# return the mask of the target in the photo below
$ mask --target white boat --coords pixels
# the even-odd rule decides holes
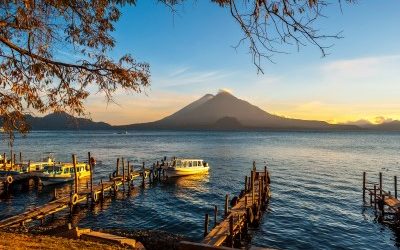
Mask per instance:
[[[62,163],[60,164],[55,164],[52,166],[44,166],[43,172],[38,175],[43,186],[61,183],[65,183],[74,180],[75,174],[74,167],[72,163]],[[86,163],[77,163],[76,165],[77,171],[77,175],[78,179],[85,178],[90,176],[90,165]]]
[[[179,159],[175,158],[169,163],[171,164],[167,164],[163,167],[165,170],[166,175],[169,177],[184,176],[189,175],[200,174],[205,173],[209,171],[209,165],[201,159]]]

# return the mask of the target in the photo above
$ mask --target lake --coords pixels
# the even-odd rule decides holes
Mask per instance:
[[[271,182],[272,198],[259,229],[254,232],[252,245],[289,249],[397,249],[399,240],[391,229],[376,222],[372,209],[362,207],[362,171],[368,171],[367,177],[376,178],[379,171],[383,172],[385,189],[393,191],[393,176],[400,173],[400,133],[352,132],[187,132],[165,131],[131,131],[127,134],[117,134],[117,131],[69,131],[45,132],[33,131],[25,138],[17,136],[14,146],[14,152],[22,151],[25,159],[39,159],[43,152],[54,151],[57,160],[70,161],[72,152],[78,155],[78,160],[86,160],[88,150],[98,160],[103,162],[94,169],[97,180],[102,176],[106,176],[114,170],[117,157],[124,157],[137,165],[143,162],[152,163],[164,156],[174,156],[190,158],[202,158],[210,164],[211,170],[207,176],[183,178],[155,185],[144,190],[140,189],[130,197],[113,199],[106,204],[106,208],[91,210],[79,220],[79,226],[96,228],[156,229],[182,234],[194,240],[202,240],[204,213],[212,214],[214,205],[218,205],[219,211],[223,211],[225,193],[237,195],[243,187],[244,176],[249,174],[254,159],[261,170],[266,163],[271,174]],[[34,190],[22,193],[15,193],[0,202],[0,219],[50,200],[51,187],[40,191]],[[0,152],[9,152],[6,141],[1,141]]]

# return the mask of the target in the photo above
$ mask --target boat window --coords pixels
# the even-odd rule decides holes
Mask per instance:
[[[68,168],[70,169],[70,173],[74,173],[74,168]]]
[[[176,160],[178,161],[174,161],[176,162],[176,166],[179,167],[182,165],[182,161],[180,160]]]
[[[192,167],[193,166],[193,162],[191,161],[189,161],[189,167]]]
[[[201,161],[198,161],[198,166],[202,166],[202,165]]]
[[[64,172],[66,175],[69,171],[69,169],[67,168],[66,169],[65,167]]]
[[[187,162],[185,160],[183,163],[183,167],[187,167]]]
[[[197,167],[197,161],[194,161],[193,164],[194,167]]]

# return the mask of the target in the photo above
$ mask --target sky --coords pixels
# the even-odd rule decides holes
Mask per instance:
[[[226,10],[207,0],[193,1],[189,0],[183,5],[178,6],[175,12],[157,1],[139,0],[137,6],[124,7],[122,16],[116,25],[113,35],[116,41],[116,48],[109,53],[116,58],[128,53],[140,61],[149,63],[151,72],[151,86],[141,93],[126,93],[119,90],[114,97],[115,103],[106,103],[103,95],[94,93],[87,99],[86,106],[94,121],[103,121],[113,124],[128,124],[158,120],[176,111],[208,93],[215,94],[220,89],[228,89],[237,97],[246,100],[270,113],[293,118],[320,120],[336,123],[365,119],[377,123],[400,118],[400,30],[397,26],[400,22],[400,1],[388,0],[383,4],[370,0],[359,1],[355,4],[343,4],[341,12],[339,4],[332,4],[324,9],[325,18],[321,19],[316,27],[326,34],[342,33],[343,38],[323,41],[324,45],[334,45],[328,50],[329,54],[323,58],[318,48],[309,44],[298,51],[295,47],[283,46],[277,48],[290,53],[284,54],[274,54],[272,63],[266,60],[261,63],[265,74],[258,73],[248,52],[248,47],[244,45],[236,49],[232,48],[243,37],[239,26]]]

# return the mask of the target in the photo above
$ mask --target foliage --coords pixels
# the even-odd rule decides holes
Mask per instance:
[[[119,88],[131,91],[139,92],[150,83],[149,64],[136,62],[132,56],[126,54],[116,61],[107,56],[107,52],[114,47],[115,42],[110,34],[114,29],[114,24],[119,18],[121,13],[116,2],[107,0],[73,0],[69,1],[55,0],[31,0],[19,1],[9,0],[1,2],[0,11],[0,113],[2,119],[2,125],[12,141],[14,135],[13,131],[17,130],[24,133],[30,129],[23,116],[32,111],[43,113],[54,111],[66,111],[72,114],[83,115],[85,110],[83,103],[89,94],[89,88],[94,88],[107,96],[108,100],[112,100],[112,94]],[[56,57],[63,48],[71,48],[77,60],[73,62],[66,60],[60,60]]]

